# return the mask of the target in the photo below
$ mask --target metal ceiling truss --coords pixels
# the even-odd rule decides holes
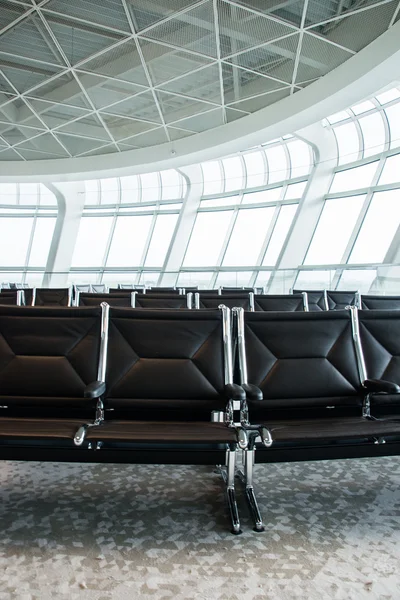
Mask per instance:
[[[0,160],[24,160],[92,155],[157,145],[211,129],[254,112],[300,90],[338,66],[371,41],[396,22],[400,12],[400,4],[395,0],[328,0],[321,4],[310,0],[272,0],[267,3],[256,0],[138,0],[118,0],[103,2],[99,0],[50,0],[32,1],[0,0]],[[368,27],[356,27],[361,14],[372,9],[374,13]],[[341,33],[350,23],[356,32],[353,41]]]

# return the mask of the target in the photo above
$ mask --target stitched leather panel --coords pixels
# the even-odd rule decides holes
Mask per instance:
[[[259,295],[255,296],[255,310],[258,311],[304,311],[303,298],[301,294],[295,294],[291,295]]]
[[[395,383],[400,384],[400,312],[396,311],[359,311],[360,329],[361,344],[363,349],[366,369],[368,378],[373,379],[384,379]]]
[[[144,442],[201,442],[205,443],[212,442],[217,442],[221,443],[237,441],[236,431],[221,423],[201,422],[180,422],[146,421],[110,421],[98,427],[89,429],[87,435],[87,439],[102,440],[110,440]]]
[[[376,296],[362,295],[362,308],[365,310],[400,310],[400,296]]]
[[[330,399],[335,398],[335,403],[359,404],[359,381],[355,354],[353,346],[351,326],[348,313],[297,313],[246,313],[245,335],[248,371],[248,382],[260,387],[269,407],[292,406],[313,406],[330,404]]]
[[[342,310],[349,306],[356,305],[356,292],[338,291],[327,291],[328,302],[330,310]]]
[[[136,297],[135,305],[137,308],[160,309],[174,309],[187,308],[187,300],[186,296],[176,294],[171,296],[167,294],[152,295],[150,294],[137,294]]]
[[[52,309],[28,308],[2,307],[0,311],[0,392],[3,404],[21,403],[24,397],[29,404],[41,398],[49,398],[48,402],[53,400],[57,404],[59,398],[77,398],[81,401],[87,403],[83,398],[83,390],[86,385],[97,378],[98,357],[100,338],[100,319],[101,309],[55,309],[53,316]]]
[[[230,295],[226,294],[220,295],[204,295],[200,293],[200,308],[217,309],[219,305],[223,304],[229,308],[238,307],[243,307],[246,311],[250,310],[250,302],[248,292],[246,295],[240,294],[236,294]]]
[[[68,306],[68,300],[69,292],[68,288],[36,288],[35,306]]]
[[[211,400],[220,400],[223,392],[224,381],[222,331],[222,316],[220,311],[170,311],[166,313],[162,311],[110,309],[110,320],[107,379],[108,383],[107,400],[111,406],[115,397],[117,405],[125,398],[124,405],[142,405],[147,399],[155,406],[165,404],[165,399],[170,399],[170,405],[172,409],[175,401],[180,405],[184,401],[203,401],[208,405]]]
[[[111,306],[118,306],[131,307],[131,299],[130,294],[126,295],[126,294],[121,295],[115,294],[103,294],[85,293],[81,293],[79,297],[79,306],[99,306],[102,302],[106,302]]]

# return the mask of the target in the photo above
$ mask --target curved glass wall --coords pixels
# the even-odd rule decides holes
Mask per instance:
[[[54,231],[58,210],[56,198],[43,184],[12,184],[0,183],[0,282],[5,286],[11,283],[26,283],[30,286],[41,285],[47,262]]]
[[[336,165],[327,176],[322,192],[315,193],[316,169],[313,146],[295,135],[289,135],[235,155],[203,163],[196,169],[200,180],[191,181],[185,169],[84,182],[84,206],[80,213],[76,237],[69,243],[70,267],[64,274],[66,283],[104,283],[112,287],[118,283],[211,287],[226,286],[264,286],[269,293],[288,292],[293,286],[301,288],[359,289],[363,292],[400,293],[400,88],[394,87],[322,121],[337,147],[337,155],[332,157]],[[42,184],[0,184],[0,279],[40,285],[47,264],[52,264],[50,250],[57,214],[56,198]],[[301,229],[311,207],[314,212],[309,228]]]

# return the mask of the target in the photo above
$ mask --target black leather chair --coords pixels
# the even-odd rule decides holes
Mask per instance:
[[[32,302],[34,306],[71,306],[72,302],[72,288],[34,288],[33,293],[33,298]]]
[[[372,413],[372,417],[387,418],[387,415],[396,414],[400,423],[400,310],[368,310],[358,312],[361,351],[363,356],[364,370],[360,375],[364,385],[369,392],[369,396],[365,399],[364,408],[367,417]]]
[[[201,292],[195,294],[195,308],[202,309],[206,308],[211,309],[217,309],[220,305],[224,305],[230,308],[237,307],[242,307],[245,311],[253,310],[253,305],[254,295],[247,292],[244,294],[235,293],[219,295],[214,294],[210,295]]]
[[[184,295],[176,295],[178,294],[171,295],[164,293],[156,294],[149,291],[145,294],[135,293],[132,300],[132,303],[135,308],[156,309],[171,309],[192,308],[192,294]]]
[[[256,295],[254,298],[254,310],[257,311],[304,311],[306,307],[306,297],[301,294],[291,294],[289,295]]]
[[[207,450],[214,448],[228,454],[227,477],[227,489],[233,532],[240,532],[234,489],[234,465],[237,446],[245,447],[247,443],[245,431],[233,423],[233,400],[244,400],[244,393],[241,387],[232,384],[229,345],[224,343],[224,336],[230,330],[229,309],[213,311],[153,310],[110,308],[106,379],[107,383],[106,407],[105,421],[87,430],[85,440],[106,450],[126,445],[132,448],[143,447],[148,455],[158,448],[181,451],[182,455],[197,447],[197,462],[206,461]],[[219,418],[225,414],[222,422],[210,422],[215,410]]]
[[[364,388],[359,371],[359,357],[353,339],[353,321],[350,311],[299,312],[283,313],[262,312],[244,313],[239,309],[234,311],[237,317],[239,360],[241,376],[238,382],[246,390],[248,402],[248,414],[242,414],[241,423],[248,426],[249,444],[246,452],[250,455],[245,464],[254,465],[255,440],[259,434],[265,446],[257,445],[257,462],[274,461],[274,451],[281,452],[282,460],[300,460],[374,455],[375,441],[393,436],[397,444],[395,453],[399,453],[400,419],[372,420],[365,416],[365,398],[372,390],[386,390],[385,383],[377,382],[370,384],[364,380]],[[256,503],[255,499],[250,503],[255,522],[261,522]],[[247,489],[252,487],[252,469],[245,473]]]
[[[57,454],[49,444],[53,441],[59,449],[64,446],[74,448],[74,437],[81,424],[95,422],[98,401],[105,389],[105,383],[98,383],[101,336],[101,308],[62,308],[10,307],[0,306],[0,451],[10,450],[14,451],[25,447],[23,457],[30,457],[35,447],[47,451],[48,458],[57,460]]]
[[[306,291],[307,295],[308,307],[308,311],[312,312],[316,312],[328,310],[332,307],[331,306],[327,297],[325,290],[308,290],[292,289],[293,294],[300,294]],[[332,306],[333,309],[333,303]]]
[[[0,305],[17,306],[21,306],[25,304],[24,291],[15,289],[5,289],[1,290],[0,297]]]
[[[98,306],[103,302],[107,303],[111,306],[132,307],[132,289],[130,294],[124,294],[126,293],[119,294],[115,293],[111,294],[93,293],[83,293],[85,292],[78,293],[77,300],[77,306]]]
[[[388,296],[366,295],[361,295],[361,302],[363,310],[400,310],[400,296]]]
[[[329,306],[329,310],[344,310],[348,306],[356,306],[360,308],[359,303],[359,292],[355,291],[333,291],[327,290],[326,293],[328,301]]]

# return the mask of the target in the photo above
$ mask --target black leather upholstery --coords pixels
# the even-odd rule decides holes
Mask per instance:
[[[324,311],[328,309],[333,308],[329,302],[328,298],[328,307],[326,307],[325,294],[324,290],[318,290],[320,291],[312,290],[305,290],[293,289],[293,294],[300,294],[303,292],[307,292],[309,311],[314,312]]]
[[[243,294],[237,293],[218,295],[207,295],[200,292],[199,299],[200,308],[216,309],[222,304],[230,308],[235,307],[243,307],[245,311],[250,311],[250,299],[248,291]]]
[[[327,290],[327,296],[330,310],[342,310],[349,306],[357,306],[357,292],[349,291],[331,291]]]
[[[93,405],[92,400],[84,399],[84,388],[97,378],[100,337],[100,308],[47,308],[25,307],[0,307],[0,405],[61,408]]]
[[[366,295],[362,295],[362,310],[400,310],[400,296],[382,296]]]
[[[34,303],[35,306],[68,306],[69,296],[69,288],[36,288],[36,293]]]
[[[350,317],[347,311],[339,312],[308,313],[304,312],[280,313],[265,312],[245,313],[245,331],[248,377],[249,383],[257,385],[263,392],[265,409],[289,409],[334,406],[360,406],[362,397],[353,342]],[[258,412],[262,409],[259,400],[252,409]]]
[[[150,292],[145,294],[135,294],[135,308],[158,309],[172,309],[187,308],[187,297],[184,295],[170,295],[166,293],[155,294]]]
[[[0,293],[0,305],[16,306],[17,304],[17,290],[5,290],[4,292]]]
[[[224,376],[221,311],[202,311],[121,309],[111,307],[108,349],[108,360],[106,380],[108,385],[107,404],[112,407],[130,409],[135,419],[178,420],[210,420],[211,410],[225,410]]]
[[[115,293],[111,294],[91,293],[79,293],[79,306],[99,306],[102,302],[106,302],[111,306],[116,306],[131,307],[131,294],[119,294]]]
[[[364,356],[367,378],[374,380],[384,380],[400,385],[400,312],[395,310],[391,311],[383,311],[373,310],[371,311],[359,311],[359,318],[360,338]],[[376,404],[398,404],[400,407],[400,394],[375,394],[370,400]]]
[[[291,295],[255,295],[255,311],[304,311],[303,296],[300,294],[295,294]]]

